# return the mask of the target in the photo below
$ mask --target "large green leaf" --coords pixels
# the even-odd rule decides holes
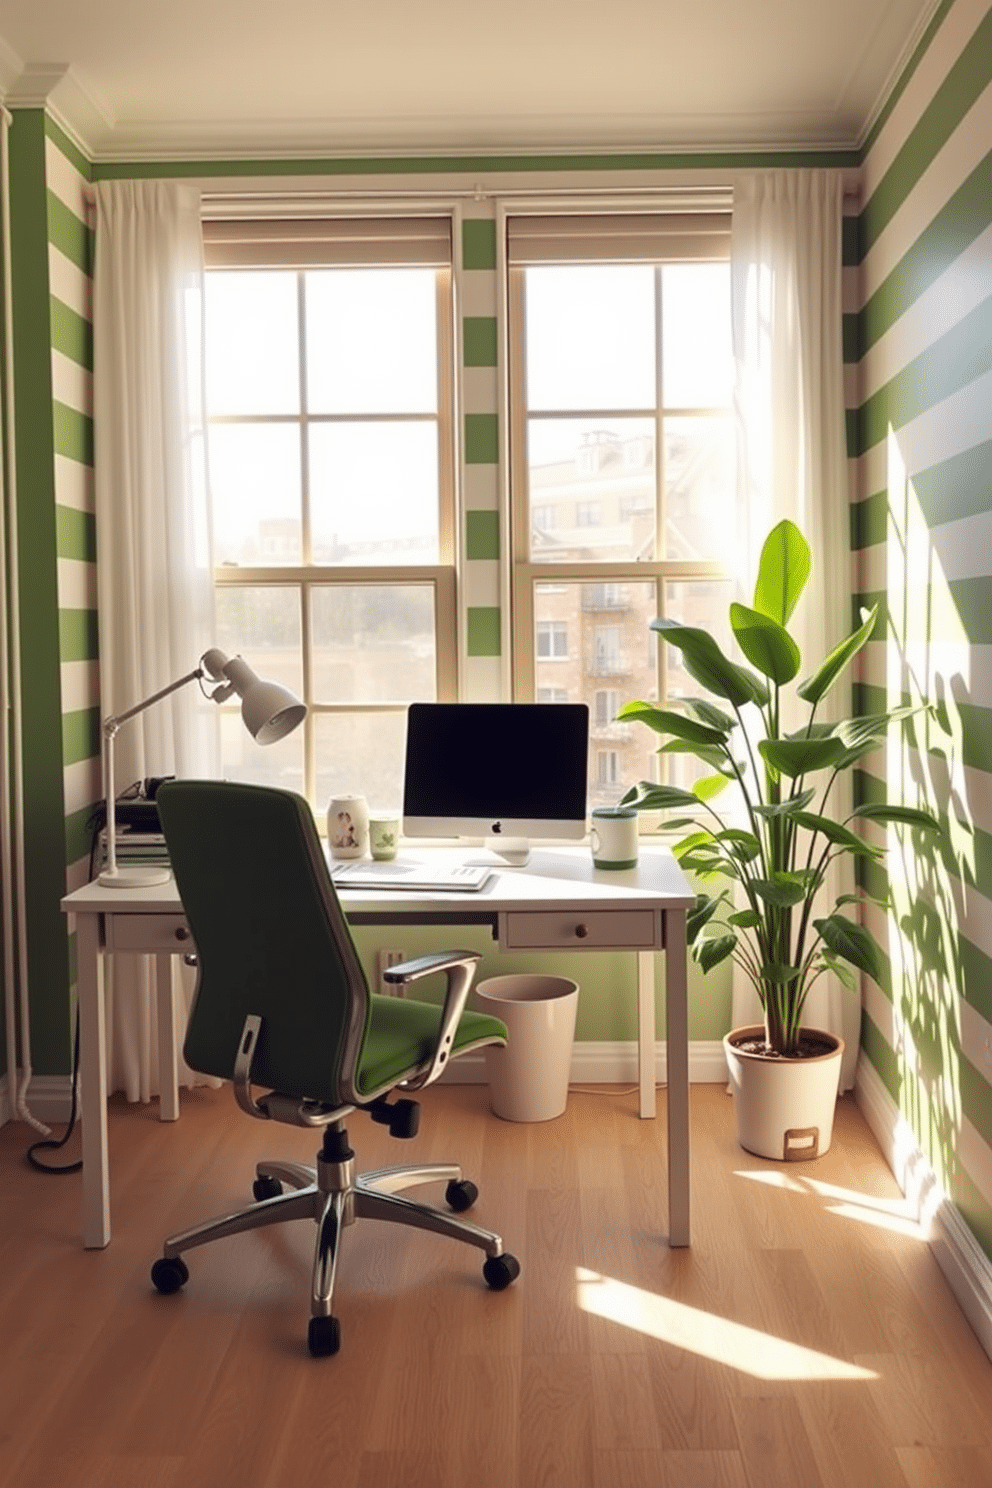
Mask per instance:
[[[781,802],[769,805],[756,805],[752,808],[755,815],[768,819],[783,817],[791,818],[804,809],[813,799],[816,793],[815,788],[809,788]]]
[[[687,713],[695,717],[701,722],[728,734],[736,727],[736,720],[708,700],[696,698],[685,698],[682,703]]]
[[[856,990],[856,979],[849,965],[829,950],[823,950],[821,954],[821,960],[838,978],[847,989],[852,991]]]
[[[758,611],[733,602],[730,607],[730,617],[732,629],[743,654],[763,674],[779,685],[788,684],[797,674],[801,664],[801,654],[797,645],[785,628],[776,621]]]
[[[634,807],[638,810],[665,810],[680,806],[693,808],[699,805],[697,797],[690,792],[677,788],[642,780],[624,794],[620,804]]]
[[[701,967],[704,972],[708,972],[731,955],[737,943],[737,938],[732,934],[708,939],[698,939],[693,947],[693,958]]]
[[[881,850],[870,844],[843,825],[820,815],[803,811],[794,813],[793,820],[813,833],[822,835],[828,842],[842,847],[855,854],[876,857],[881,856]]]
[[[855,808],[852,815],[881,824],[902,824],[940,833],[942,829],[940,821],[928,811],[903,805],[865,804]]]
[[[890,724],[905,719],[918,710],[910,705],[893,709],[886,713],[870,715],[843,720],[834,725],[833,733],[844,745],[846,749],[858,748],[863,744],[870,741],[876,746],[883,742]]]
[[[811,556],[808,544],[799,529],[790,520],[784,520],[771,530],[763,545],[754,595],[754,609],[783,625],[787,624],[804,589],[811,571]]]
[[[870,611],[861,610],[863,624],[829,653],[815,673],[797,688],[798,695],[814,706],[825,696],[846,666],[871,637],[877,619],[878,607],[877,603]]]
[[[707,924],[726,897],[724,893],[716,897],[705,895],[697,896],[695,907],[688,912],[686,918],[686,929],[687,943],[693,945],[703,928]]]
[[[708,631],[682,625],[666,618],[655,618],[649,625],[682,652],[684,666],[691,676],[709,691],[728,700],[737,708],[751,702],[762,706],[768,701],[768,689],[764,682],[748,670],[730,661],[722,652]]]
[[[756,879],[751,881],[751,886],[764,902],[776,908],[789,908],[798,904],[806,897],[806,888],[803,884],[783,877],[775,880]]]
[[[844,753],[844,747],[841,741],[834,737],[820,739],[812,738],[788,739],[766,739],[759,741],[758,750],[767,763],[780,774],[792,778],[835,765]]]
[[[688,742],[700,744],[719,744],[725,742],[728,736],[726,732],[708,726],[673,710],[663,710],[647,702],[635,700],[622,706],[616,716],[618,721],[637,721],[642,722],[659,734],[667,734]]]
[[[723,747],[693,744],[684,740],[674,739],[659,747],[656,752],[663,755],[676,754],[689,754],[732,779],[734,774],[729,755]]]
[[[724,844],[729,855],[742,862],[751,862],[760,854],[761,845],[757,836],[750,832],[737,828],[723,830],[715,835],[718,842]]]
[[[701,778],[694,783],[692,789],[694,795],[700,802],[706,802],[722,792],[729,783],[727,775],[718,774]]]
[[[872,976],[874,980],[879,981],[882,973],[883,956],[880,949],[870,932],[863,926],[852,922],[842,915],[836,913],[815,921],[814,925],[829,950],[839,957]]]

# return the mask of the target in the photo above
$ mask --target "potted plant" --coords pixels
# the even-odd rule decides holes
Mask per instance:
[[[778,1160],[815,1157],[829,1146],[843,1044],[836,1036],[802,1026],[803,1009],[813,983],[829,972],[854,992],[859,971],[880,980],[884,955],[868,928],[843,910],[861,897],[841,894],[831,905],[821,903],[829,863],[843,855],[876,859],[884,852],[852,830],[857,820],[902,824],[935,834],[940,823],[925,811],[901,805],[859,804],[843,822],[826,814],[837,778],[883,742],[888,725],[914,711],[908,708],[837,722],[817,721],[819,706],[874,631],[878,606],[861,613],[861,623],[794,690],[806,721],[789,727],[786,689],[800,674],[803,657],[787,626],[811,573],[811,550],[796,525],[786,520],[774,528],[763,546],[752,606],[730,605],[730,626],[749,668],[727,658],[709,632],[662,618],[650,622],[666,643],[680,649],[685,670],[720,702],[688,698],[669,708],[638,700],[625,704],[617,718],[642,722],[662,736],[661,755],[693,754],[708,770],[689,790],[641,781],[622,800],[642,811],[675,811],[662,829],[685,832],[672,848],[682,867],[714,890],[700,893],[686,923],[693,957],[707,972],[731,956],[754,986],[764,1014],[764,1025],[732,1031],[724,1040],[735,1098],[739,1142],[747,1149]],[[737,787],[736,813],[729,818],[713,802],[732,783]],[[794,1091],[811,1088],[810,1104]]]

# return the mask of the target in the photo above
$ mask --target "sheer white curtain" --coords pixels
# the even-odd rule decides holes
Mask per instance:
[[[213,638],[213,602],[204,470],[202,407],[203,256],[198,193],[168,181],[113,181],[97,185],[94,296],[94,412],[101,715],[122,711],[193,669]],[[217,774],[219,756],[216,713],[191,684],[123,726],[116,740],[117,791],[148,776]],[[111,1090],[123,1090],[130,1101],[157,1095],[157,1044],[152,963],[146,958],[116,956],[108,980],[108,1071]],[[184,971],[180,1014],[184,1014],[192,980]],[[194,1079],[183,1066],[184,1083]]]
[[[731,238],[732,315],[736,379],[735,396],[739,441],[739,507],[743,522],[740,581],[749,604],[761,545],[770,528],[789,516],[804,533],[813,551],[813,576],[794,618],[806,675],[851,628],[847,468],[842,343],[842,174],[831,170],[785,170],[747,175],[735,186]],[[860,1026],[859,1001],[832,976],[820,977],[809,996],[804,1021],[842,1035],[846,1044],[841,1089],[853,1085]],[[750,984],[734,970],[734,1025],[761,1020],[760,1009]],[[850,692],[843,679],[819,712],[822,718],[846,716]],[[845,860],[827,885],[829,895],[853,890],[850,866]],[[832,797],[833,815],[850,811],[849,785],[838,780]]]

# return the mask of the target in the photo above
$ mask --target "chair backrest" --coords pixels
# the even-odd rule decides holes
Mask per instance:
[[[290,1095],[339,1104],[347,1103],[341,1079],[350,1080],[366,1030],[370,1008],[368,984],[333,886],[309,806],[302,798],[289,792],[241,784],[194,780],[169,782],[159,788],[157,803],[175,877],[196,948],[200,968],[184,1046],[186,1062],[195,1070],[224,1078],[231,1077],[246,1015],[257,1014],[264,1020],[252,1067],[252,1081]]]

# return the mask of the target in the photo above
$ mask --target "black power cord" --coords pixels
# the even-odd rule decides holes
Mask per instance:
[[[37,1171],[58,1175],[73,1173],[82,1170],[82,1159],[66,1164],[52,1164],[41,1161],[36,1155],[41,1150],[59,1150],[67,1144],[73,1132],[77,1117],[77,1078],[80,1036],[79,1012],[78,1005],[76,1010],[71,1075],[71,1103],[68,1124],[62,1137],[58,1139],[50,1138],[33,1143],[26,1151],[26,1160]],[[106,822],[106,804],[101,802],[86,824],[91,831],[89,878],[93,878],[99,834]],[[123,801],[153,799],[155,791],[162,782],[158,780],[134,783],[116,799]]]

